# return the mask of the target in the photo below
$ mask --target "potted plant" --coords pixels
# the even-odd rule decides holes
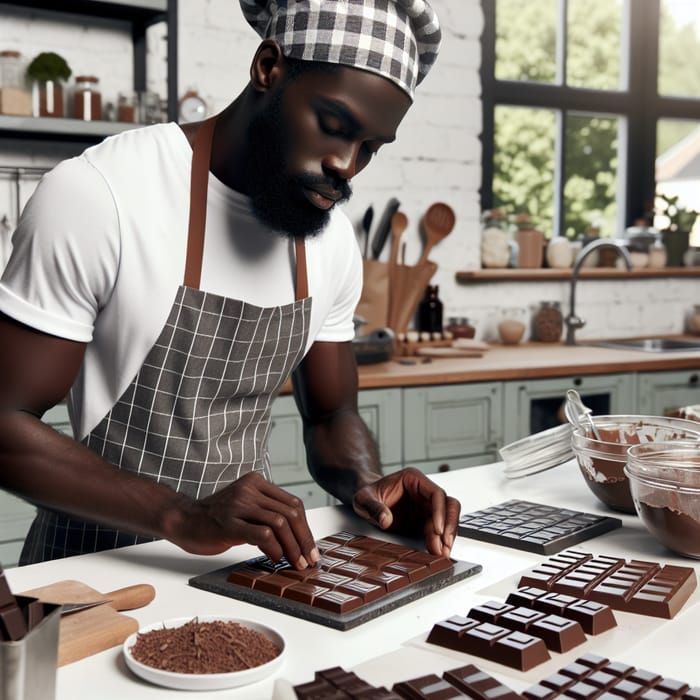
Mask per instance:
[[[684,207],[679,204],[679,196],[659,193],[656,198],[662,202],[659,212],[667,218],[668,222],[667,228],[662,231],[663,241],[667,251],[667,266],[682,266],[684,255],[689,246],[689,236],[700,213],[693,209]]]
[[[33,109],[34,116],[64,117],[63,82],[67,81],[72,72],[64,58],[53,52],[42,52],[31,61],[27,69],[27,76],[32,83]]]

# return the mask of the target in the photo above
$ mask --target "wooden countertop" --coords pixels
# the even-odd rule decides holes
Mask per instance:
[[[607,374],[625,372],[700,369],[700,351],[649,352],[634,350],[603,348],[583,345],[567,346],[563,344],[526,343],[515,346],[506,346],[494,343],[480,358],[433,358],[427,363],[422,362],[423,358],[396,358],[389,362],[359,366],[360,387],[364,389],[520,379],[531,379],[577,375]],[[408,359],[414,360],[417,364],[402,364]]]

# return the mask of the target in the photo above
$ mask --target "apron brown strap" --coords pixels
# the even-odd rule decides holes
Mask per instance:
[[[296,265],[296,291],[295,300],[299,301],[308,297],[308,279],[307,270],[306,249],[304,239],[296,238],[295,241]]]
[[[191,172],[190,205],[187,251],[184,278],[184,285],[192,288],[199,289],[201,277],[206,219],[207,196],[209,169],[214,129],[217,117],[215,116],[201,123],[195,136]]]
[[[196,289],[200,287],[205,231],[209,171],[214,130],[218,114],[201,123],[194,138],[191,172],[190,203],[187,247],[184,278],[184,286]],[[295,300],[299,301],[308,297],[308,282],[305,241],[298,238],[295,241],[296,267]]]

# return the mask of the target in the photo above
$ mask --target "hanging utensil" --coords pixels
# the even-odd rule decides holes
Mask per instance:
[[[372,252],[372,258],[376,260],[380,257],[381,253],[390,233],[391,219],[398,209],[400,205],[399,199],[391,198],[387,204],[377,227],[371,244]]]
[[[392,215],[391,224],[391,245],[389,275],[389,307],[388,324],[390,328],[394,328],[397,320],[397,316],[399,305],[403,296],[403,278],[398,272],[400,246],[401,238],[408,225],[408,219],[402,211],[398,211]]]
[[[450,234],[454,227],[456,217],[453,209],[448,205],[442,202],[438,202],[431,205],[426,212],[423,218],[422,223],[426,238],[425,246],[418,264],[420,265],[427,261],[429,254],[433,247]]]
[[[370,205],[365,212],[362,219],[362,229],[364,238],[363,247],[363,257],[367,259],[369,252],[369,246],[370,232],[374,214],[373,206]]]
[[[592,410],[584,404],[578,392],[572,388],[566,391],[566,402],[564,407],[564,411],[568,421],[573,425],[582,429],[589,429],[597,440],[602,440],[592,417]]]

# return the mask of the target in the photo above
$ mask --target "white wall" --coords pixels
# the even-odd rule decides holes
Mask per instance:
[[[354,182],[354,198],[347,206],[348,213],[357,226],[367,205],[374,205],[376,221],[389,197],[397,196],[410,222],[404,237],[409,265],[418,258],[421,248],[419,221],[431,202],[442,199],[454,208],[458,219],[454,232],[430,254],[440,267],[434,280],[440,287],[446,315],[468,316],[476,324],[479,336],[490,338],[504,308],[518,307],[529,311],[540,299],[559,300],[566,312],[568,305],[568,284],[557,282],[456,284],[455,272],[479,267],[480,108],[479,39],[482,23],[479,0],[433,0],[443,27],[443,47],[437,64],[418,90],[416,101],[399,130],[397,142],[382,149],[376,161]],[[179,0],[179,71],[180,93],[195,87],[215,111],[223,108],[246,85],[250,61],[259,39],[243,18],[235,0]],[[578,337],[682,332],[685,313],[700,299],[700,280],[676,278],[655,280],[587,281],[580,284],[577,294],[578,312],[589,322]],[[128,31],[91,26],[88,31],[65,21],[26,20],[26,14],[4,14],[0,10],[0,48],[19,48],[28,58],[43,50],[62,51],[76,73],[89,72],[99,75],[105,99],[114,99],[118,91],[129,88],[131,48]],[[10,147],[0,140],[0,163],[44,163],[61,156],[61,148],[47,153],[23,143]],[[164,43],[161,30],[156,29],[149,38],[151,86],[164,92]],[[0,219],[3,212],[0,188]]]

